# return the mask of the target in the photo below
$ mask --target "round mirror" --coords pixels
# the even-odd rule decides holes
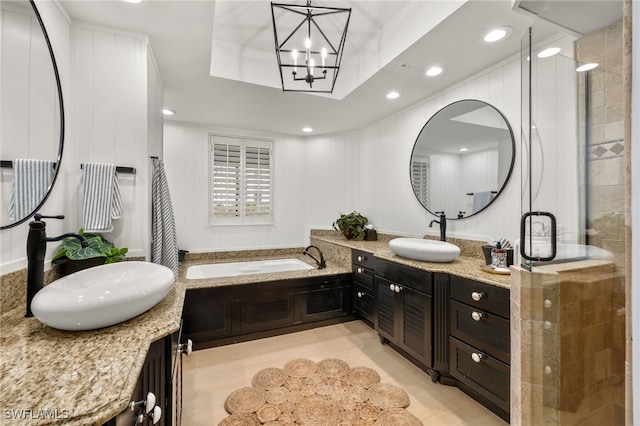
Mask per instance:
[[[29,220],[44,204],[52,189],[60,169],[64,143],[64,111],[61,85],[54,54],[44,23],[34,2],[30,0],[29,3],[18,1],[1,1],[2,22],[0,27],[1,55],[1,70],[0,74],[2,89],[1,105],[0,156],[0,180],[2,199],[0,214],[0,229],[8,229]]]
[[[483,210],[498,197],[508,181],[514,165],[515,157],[515,140],[511,127],[502,113],[490,104],[476,100],[461,100],[444,107],[431,117],[421,130],[414,145],[410,161],[410,178],[414,193],[421,204],[432,214],[444,211],[447,219],[462,219],[473,215]]]

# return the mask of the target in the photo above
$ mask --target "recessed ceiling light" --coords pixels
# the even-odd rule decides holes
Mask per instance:
[[[538,58],[545,58],[553,56],[560,52],[561,49],[557,47],[551,47],[546,49],[545,49],[538,53]]]
[[[393,91],[391,92],[390,92],[386,95],[387,99],[395,99],[399,97],[400,96],[398,92]]]
[[[174,115],[175,113],[175,111],[168,109],[163,109],[162,111],[164,115]]]
[[[313,132],[313,129],[309,127],[304,127],[302,130],[303,132],[308,133]]]
[[[433,66],[426,71],[426,75],[429,76],[436,76],[442,73],[443,71],[443,69],[437,66]]]
[[[493,29],[487,33],[486,33],[484,37],[484,41],[490,43],[498,41],[503,39],[507,37],[511,34],[512,30],[511,26],[502,26]]]
[[[577,72],[583,72],[591,70],[597,67],[598,65],[598,63],[588,63],[582,65],[577,68],[576,69]]]
[[[461,148],[459,148],[458,151],[461,152],[465,152],[469,151],[469,148],[463,147]]]

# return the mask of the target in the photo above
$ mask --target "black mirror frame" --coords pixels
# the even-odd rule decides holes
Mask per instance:
[[[463,99],[451,103],[443,107],[433,114],[421,129],[414,143],[409,160],[409,181],[411,185],[412,191],[416,199],[426,211],[435,216],[439,216],[422,203],[422,202],[418,197],[413,186],[411,176],[412,164],[411,162],[420,136],[431,120],[443,110],[457,103],[469,101],[480,102],[494,109],[502,118],[506,124],[511,138],[512,150],[511,160],[509,170],[502,185],[496,194],[490,202],[477,212],[465,216],[461,218],[455,217],[446,217],[446,220],[460,220],[468,218],[481,212],[488,208],[500,195],[509,181],[514,167],[516,155],[516,146],[515,137],[511,126],[505,115],[497,108],[485,101],[477,99]]]
[[[57,88],[60,111],[60,124],[59,147],[54,174],[51,182],[44,197],[35,209],[29,214],[17,221],[8,225],[0,226],[0,230],[10,229],[19,225],[29,220],[37,212],[42,208],[50,195],[59,173],[61,166],[64,146],[65,128],[65,121],[63,96],[59,73],[56,60],[48,34],[34,0],[28,0],[36,16],[46,42],[52,63]]]

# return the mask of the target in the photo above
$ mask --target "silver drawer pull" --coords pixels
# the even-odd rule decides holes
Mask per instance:
[[[471,294],[471,298],[475,301],[479,301],[483,298],[484,294],[481,292],[472,292]]]
[[[484,359],[484,355],[480,353],[472,353],[472,355],[471,356],[473,361],[477,363],[481,362],[482,359]]]
[[[359,267],[357,269],[357,273],[363,273],[364,271],[364,269]]]
[[[365,261],[366,259],[366,257],[364,256],[358,256],[357,259],[359,261]]]
[[[483,318],[483,314],[480,312],[473,311],[471,315],[474,321],[479,321]]]

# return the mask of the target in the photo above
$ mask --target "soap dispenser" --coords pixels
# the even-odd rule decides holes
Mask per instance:
[[[495,247],[491,250],[492,268],[496,269],[497,268],[507,268],[507,250],[503,249],[500,242],[498,241]]]

